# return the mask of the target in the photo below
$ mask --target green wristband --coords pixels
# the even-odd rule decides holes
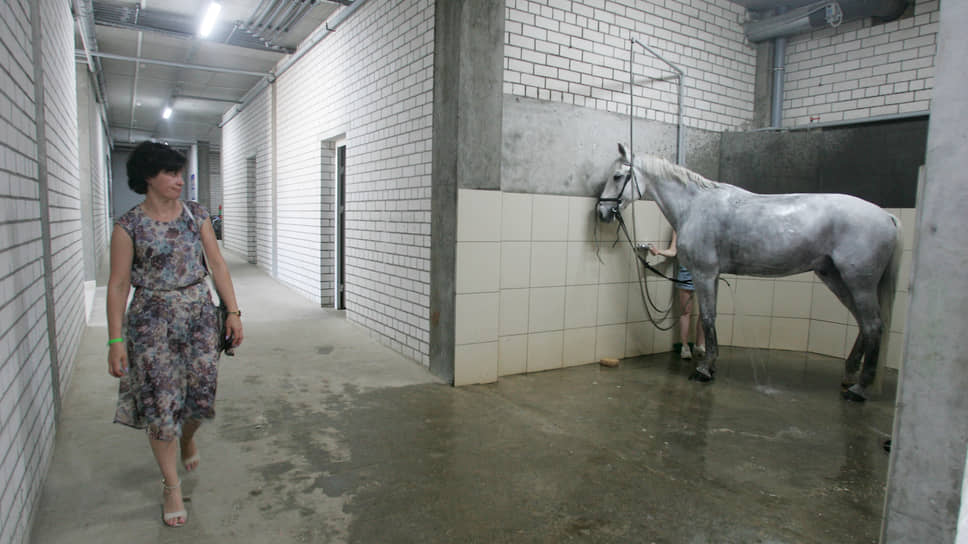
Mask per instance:
[[[117,338],[111,339],[107,341],[107,345],[109,346],[112,344],[123,342],[123,338],[119,338],[121,337]]]

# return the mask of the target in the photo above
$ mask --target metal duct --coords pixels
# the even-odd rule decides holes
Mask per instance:
[[[745,26],[746,37],[752,42],[758,42],[775,38],[791,36],[828,26],[838,26],[843,22],[866,17],[873,17],[886,21],[892,20],[900,16],[908,6],[909,0],[823,0],[800,6],[785,13],[749,22]],[[777,1],[776,7],[782,7],[789,4]]]
[[[367,2],[367,0],[356,0],[328,20],[311,35],[295,53],[282,61],[274,73],[266,76],[247,92],[242,99],[242,103],[234,107],[223,116],[223,120],[217,126],[221,128],[245,108],[264,90],[280,76],[330,34],[336,30],[344,21]]]
[[[106,131],[108,126],[107,102],[103,72],[99,58],[93,56],[91,52],[97,52],[97,46],[93,8],[91,0],[75,0],[74,5],[76,21],[84,50],[85,56],[89,70],[93,75],[96,100],[100,105],[99,112]]]
[[[778,129],[782,128],[783,112],[784,85],[785,71],[785,61],[787,37],[777,37],[774,42],[774,62],[773,73],[771,107],[771,126]]]

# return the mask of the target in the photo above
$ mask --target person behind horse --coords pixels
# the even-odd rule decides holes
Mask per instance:
[[[199,203],[180,200],[186,156],[162,143],[144,142],[135,148],[127,162],[128,185],[137,193],[146,195],[144,201],[116,219],[111,241],[110,276],[107,289],[108,353],[109,374],[120,379],[115,422],[147,431],[149,443],[163,477],[162,522],[171,527],[179,527],[187,522],[176,462],[176,445],[180,447],[182,462],[188,472],[197,468],[200,459],[194,436],[203,419],[213,419],[220,343],[217,311],[206,281],[205,252],[217,292],[230,310],[225,325],[235,347],[243,341],[243,331],[237,301],[227,265],[220,252],[208,213]],[[127,296],[133,284],[136,291],[126,312]]]
[[[676,285],[680,307],[679,327],[681,342],[680,358],[685,359],[692,359],[692,354],[688,341],[692,315],[694,286],[689,270],[683,266],[679,265],[676,274]],[[677,254],[677,233],[673,230],[670,245],[667,249],[659,250],[649,243],[648,248],[651,254],[664,256],[668,258],[675,258]],[[703,357],[705,353],[705,341],[703,329],[700,323],[697,319],[695,350],[698,357]]]

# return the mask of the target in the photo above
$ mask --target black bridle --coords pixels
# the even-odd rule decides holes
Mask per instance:
[[[641,255],[640,248],[636,246],[632,240],[621,212],[623,199],[622,197],[629,183],[635,179],[634,166],[630,161],[623,164],[629,167],[629,169],[625,176],[622,186],[616,197],[612,198],[607,198],[599,197],[598,202],[599,205],[604,202],[613,202],[616,204],[609,209],[609,214],[618,220],[619,225],[635,255],[646,268],[661,277],[673,282],[682,284],[690,282],[676,279],[677,278],[667,276],[648,263],[645,257]],[[639,193],[640,199],[642,195],[637,182],[633,186],[635,192]]]
[[[605,198],[600,196],[598,199],[598,203],[599,207],[603,202],[613,202],[616,204],[609,209],[610,215],[617,217],[621,220],[621,215],[620,210],[623,200],[622,196],[624,193],[628,185],[635,177],[634,168],[631,162],[628,162],[623,164],[629,167],[629,171],[625,174],[625,178],[620,189],[615,197],[611,198]],[[633,186],[634,190],[639,193],[639,197],[643,196],[638,188],[638,184],[636,182]]]

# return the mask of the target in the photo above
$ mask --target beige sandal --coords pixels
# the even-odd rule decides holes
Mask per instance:
[[[188,517],[185,509],[169,513],[164,513],[164,505],[162,505],[163,522],[167,527],[174,528],[178,528],[183,526],[187,523]],[[169,495],[176,489],[180,489],[180,482],[172,486],[168,485],[166,480],[163,479],[163,492],[165,496]],[[171,523],[169,522],[181,518],[185,521]]]
[[[200,463],[200,453],[196,452],[197,453],[188,458],[182,458],[183,465],[186,470],[190,472],[198,468],[198,466]],[[190,465],[195,464],[195,467]]]
[[[195,453],[189,457],[182,456],[181,460],[183,465],[186,470],[190,472],[198,468],[198,466],[200,463],[200,451],[193,437],[189,444],[195,445]],[[180,446],[181,453],[183,453],[185,448],[184,446]]]

